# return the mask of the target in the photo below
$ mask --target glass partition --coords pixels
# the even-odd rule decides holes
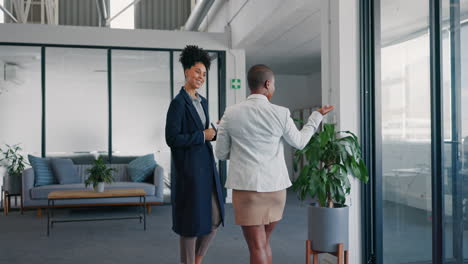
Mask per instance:
[[[382,0],[381,5],[381,80],[381,91],[382,171],[382,206],[383,216],[382,220],[383,234],[383,263],[425,263],[432,259],[432,225],[431,218],[432,214],[431,177],[431,142],[430,59],[429,18],[429,1],[424,0],[404,1]]]
[[[468,0],[443,0],[442,20],[444,21],[442,31],[442,50],[443,104],[443,118],[444,156],[443,162],[444,182],[445,225],[444,236],[445,255],[447,263],[454,263],[459,264],[466,263],[468,259],[468,235],[466,231],[468,227],[468,168],[467,164],[468,150],[468,51],[468,26],[467,22],[468,16]]]
[[[107,65],[107,50],[103,49],[50,48],[46,48],[46,146],[47,156],[68,155],[79,153],[108,153],[109,126],[108,117],[109,113],[108,104]]]
[[[185,82],[182,67],[178,61],[180,52],[174,52],[173,68],[171,68],[170,51],[117,48],[82,48],[65,46],[61,47],[37,47],[0,45],[0,66],[3,70],[3,78],[0,78],[0,120],[3,124],[0,130],[0,142],[9,144],[22,143],[25,152],[40,156],[43,152],[48,156],[62,156],[71,157],[76,162],[85,164],[93,161],[98,155],[109,157],[109,150],[113,151],[111,162],[128,161],[128,157],[154,153],[156,162],[164,168],[167,184],[171,169],[171,159],[170,150],[165,141],[165,126],[167,110],[171,100],[171,88],[177,94]],[[212,122],[219,120],[220,85],[219,72],[220,66],[217,52],[209,52],[213,62],[205,84],[198,92],[208,100],[209,113]],[[44,57],[40,50],[44,50]]]
[[[0,46],[0,67],[1,71],[0,80],[0,145],[3,147],[5,143],[11,145],[20,143],[23,148],[24,152],[39,156],[41,155],[42,100],[41,81],[41,47],[35,47],[5,46]]]
[[[154,153],[157,163],[166,168],[170,169],[170,150],[165,141],[165,129],[166,115],[171,99],[170,81],[169,52],[147,51],[112,50],[112,132],[113,156],[141,155]]]

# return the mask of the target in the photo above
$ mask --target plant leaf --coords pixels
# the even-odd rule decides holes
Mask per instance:
[[[368,173],[364,163],[361,158],[361,149],[356,135],[349,131],[344,131],[336,132],[334,124],[323,124],[320,132],[315,134],[309,141],[305,148],[295,152],[294,163],[294,169],[300,171],[299,176],[293,183],[293,189],[298,193],[298,197],[304,199],[308,196],[318,199],[319,204],[325,207],[329,198],[336,202],[345,204],[346,199],[346,195],[350,193],[351,186],[349,176],[353,176],[364,182],[368,182]],[[304,168],[300,168],[301,161],[304,161]]]
[[[359,167],[361,176],[360,180],[366,183],[368,182],[369,178],[367,168],[363,160],[360,160],[359,163]]]

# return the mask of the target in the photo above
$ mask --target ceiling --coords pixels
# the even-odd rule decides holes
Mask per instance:
[[[278,74],[308,74],[320,71],[321,37],[320,0],[309,0],[302,1],[300,5],[294,4],[288,4],[287,0],[273,10],[267,21],[250,33],[248,42],[242,44],[242,48],[245,49],[247,68],[255,64],[260,63],[267,64]]]
[[[246,68],[258,63],[263,63],[272,67],[276,74],[308,74],[320,71],[321,63],[321,35],[320,0],[308,0],[306,1],[294,1],[295,4],[290,4],[286,1],[273,10],[267,21],[255,29],[249,36],[248,42],[242,43],[242,47],[246,52]],[[427,34],[429,25],[429,2],[425,0],[381,0],[381,45],[386,46],[408,40],[422,34]],[[443,29],[448,28],[450,15],[449,1],[443,1],[442,11]],[[462,23],[468,23],[468,3],[464,0],[460,6]]]
[[[269,9],[269,15],[257,26],[252,30],[238,48],[246,49],[246,64],[247,68],[254,64],[261,63],[269,65],[278,74],[309,74],[320,71],[321,63],[321,23],[320,0],[276,1],[277,5]],[[419,34],[427,33],[428,25],[429,6],[427,0],[381,0],[381,34],[383,46],[389,45],[400,42]],[[11,49],[0,49],[0,59],[9,62],[15,62],[23,65],[29,63],[36,63],[40,57],[40,48],[27,48],[17,47],[17,53],[11,53]],[[468,4],[463,4],[461,8],[461,20],[466,22],[468,18]],[[443,1],[444,5],[442,12],[445,24],[449,14],[448,1]],[[255,0],[248,3],[254,4]]]
[[[246,52],[246,66],[249,67],[254,64],[261,63],[267,64],[278,74],[308,74],[320,71],[320,54],[321,48],[320,27],[320,0],[304,0],[300,1],[276,1],[277,5],[271,9],[271,11],[267,18],[261,25],[256,27],[250,35],[249,33],[248,42],[242,43],[242,47]],[[10,53],[4,49],[0,50],[0,59],[7,61],[14,61],[23,65],[32,60],[38,60],[40,57],[40,49],[38,48],[33,51],[26,49],[20,52],[21,56],[17,53],[12,57]],[[250,1],[250,3],[255,3],[255,1]]]

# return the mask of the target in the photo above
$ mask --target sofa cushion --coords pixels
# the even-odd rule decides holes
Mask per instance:
[[[51,158],[50,163],[53,173],[59,184],[68,184],[79,183],[81,182],[76,169],[75,169],[73,161],[70,159]]]
[[[56,183],[56,180],[50,167],[50,159],[48,158],[41,158],[30,155],[28,155],[28,159],[34,171],[34,186],[40,186],[54,184]]]
[[[42,186],[35,187],[30,190],[31,198],[34,199],[47,199],[49,193],[53,191],[72,190],[89,190],[93,188],[91,186],[85,188],[84,182],[77,184],[57,184]],[[141,188],[145,190],[147,196],[155,196],[155,186],[151,184],[146,183],[134,182],[114,182],[111,184],[105,184],[105,189],[128,188]],[[105,200],[102,201],[105,202]],[[79,201],[76,202],[79,203]]]
[[[138,158],[140,156],[124,156],[114,155],[113,153],[112,158],[112,163],[115,164],[128,164],[132,161]]]
[[[144,156],[143,156],[136,159],[130,162],[127,167],[128,173],[131,179],[135,182],[144,182],[149,176],[153,174],[154,170],[157,165],[154,159],[154,154],[149,154]]]
[[[67,153],[69,154],[52,154],[48,156],[51,158],[56,158],[67,159],[71,159],[75,165],[90,164],[94,164],[92,163],[96,160],[96,156],[90,153],[77,153],[73,154]]]

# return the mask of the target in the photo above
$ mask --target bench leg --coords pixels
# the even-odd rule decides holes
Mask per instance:
[[[146,205],[147,209],[146,207],[147,211],[148,216],[150,214],[151,214],[152,209],[151,205]]]
[[[42,208],[38,208],[37,211],[37,215],[38,217],[42,217]]]

